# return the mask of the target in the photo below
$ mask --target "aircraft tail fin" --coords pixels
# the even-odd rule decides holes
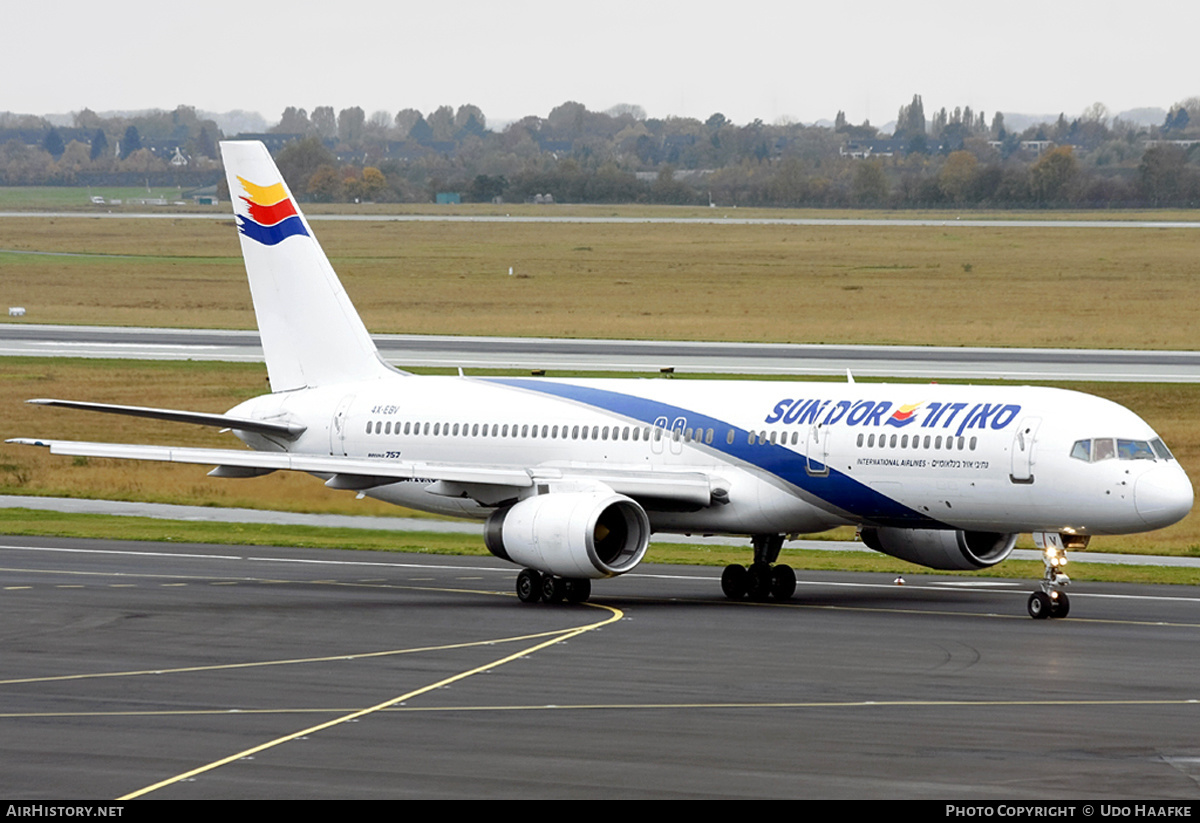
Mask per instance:
[[[387,371],[366,329],[265,146],[259,141],[224,141],[220,145],[272,390],[276,392],[369,378]]]

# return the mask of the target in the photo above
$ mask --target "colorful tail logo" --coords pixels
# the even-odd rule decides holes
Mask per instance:
[[[293,235],[309,235],[292,201],[287,197],[282,183],[276,183],[270,186],[259,186],[239,176],[238,179],[246,193],[241,199],[246,202],[249,212],[248,216],[237,215],[241,233],[265,245],[272,246]]]
[[[916,410],[924,403],[920,403],[902,406],[885,421],[886,424],[898,427],[903,427],[915,421]]]

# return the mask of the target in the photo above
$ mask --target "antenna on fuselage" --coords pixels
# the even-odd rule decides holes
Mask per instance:
[[[846,372],[848,383],[853,384],[855,383],[851,370],[847,368]]]

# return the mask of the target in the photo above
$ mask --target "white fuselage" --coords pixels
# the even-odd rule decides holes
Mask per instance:
[[[401,505],[449,515],[484,518],[497,507],[536,492],[538,482],[608,473],[707,476],[716,495],[711,503],[657,499],[652,489],[638,496],[655,531],[746,534],[809,533],[847,524],[1010,533],[1042,531],[1084,535],[1141,532],[1176,522],[1191,508],[1192,488],[1185,474],[1144,420],[1115,403],[1080,393],[1045,388],[684,380],[676,379],[564,380],[537,378],[423,377],[395,374],[371,380],[264,396],[244,403],[230,413],[305,423],[307,432],[285,450],[391,462],[452,464],[527,470],[535,477],[533,490],[448,485],[419,477],[366,489],[365,494]],[[285,451],[283,442],[241,433],[254,448]]]

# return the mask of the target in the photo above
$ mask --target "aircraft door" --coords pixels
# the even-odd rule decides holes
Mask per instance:
[[[1037,416],[1023,419],[1014,434],[1011,455],[1010,479],[1013,483],[1032,484],[1034,480],[1033,470],[1035,462],[1034,450],[1036,439],[1036,434],[1041,422]]]
[[[349,409],[355,399],[355,395],[347,395],[338,404],[333,415],[330,426],[330,455],[347,455],[345,443],[347,418]]]
[[[806,451],[806,472],[812,476],[828,476],[829,472],[828,461],[828,428],[820,424],[814,424],[809,427]]]
[[[670,450],[672,454],[681,454],[683,449],[684,432],[687,424],[686,418],[682,417],[678,417],[673,421],[670,433]]]
[[[655,454],[662,454],[664,450],[664,446],[663,439],[671,435],[667,431],[668,420],[664,415],[655,419],[652,425],[651,432],[651,451]]]

